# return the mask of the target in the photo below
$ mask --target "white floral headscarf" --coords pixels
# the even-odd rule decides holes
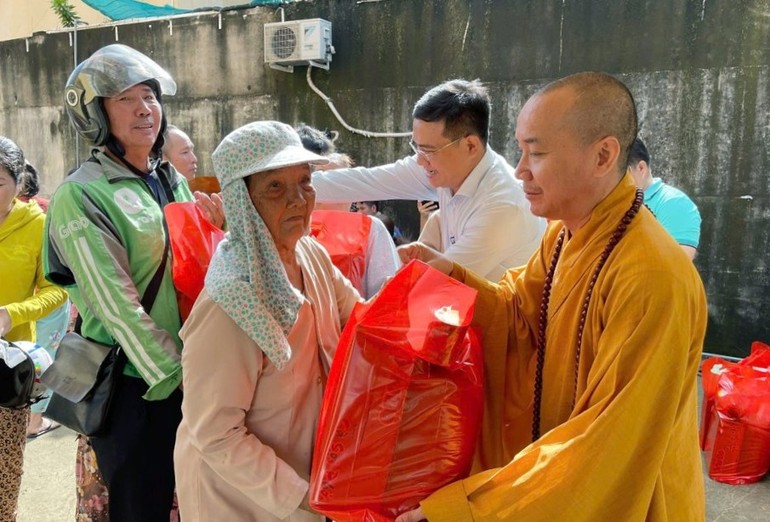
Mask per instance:
[[[225,215],[229,231],[213,256],[205,281],[205,287],[211,297],[260,348],[278,369],[282,369],[292,356],[287,337],[296,320],[302,298],[290,284],[276,247],[267,227],[255,208],[243,179],[254,173],[306,163],[327,163],[326,159],[304,149],[296,132],[288,125],[273,121],[253,122],[237,129],[224,138],[212,155],[214,169],[221,186]]]

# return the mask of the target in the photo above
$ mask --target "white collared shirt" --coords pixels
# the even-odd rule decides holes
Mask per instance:
[[[513,168],[488,146],[485,154],[454,195],[449,188],[435,188],[430,185],[427,174],[413,155],[388,165],[370,168],[363,167],[325,171],[312,175],[318,201],[335,202],[400,199],[423,200],[439,200],[441,241],[433,243],[443,245],[443,252],[448,258],[496,282],[508,268],[525,264],[536,250],[545,229],[545,221],[531,213],[519,181],[515,179]]]

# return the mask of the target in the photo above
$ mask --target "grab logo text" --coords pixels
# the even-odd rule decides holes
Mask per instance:
[[[58,227],[59,236],[62,238],[66,238],[75,233],[81,230],[85,230],[90,224],[89,220],[85,217],[80,217],[62,225]]]

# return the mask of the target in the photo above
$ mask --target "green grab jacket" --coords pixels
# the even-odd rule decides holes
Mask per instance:
[[[145,400],[166,399],[181,383],[181,341],[178,335],[181,324],[172,276],[171,249],[157,297],[151,310],[145,311],[139,301],[160,264],[165,245],[164,215],[147,182],[102,152],[96,151],[93,157],[65,180],[52,197],[46,219],[46,239],[43,252],[45,277],[50,281],[67,288],[82,317],[81,335],[101,343],[121,346],[128,359],[124,373],[144,380],[149,386]],[[166,161],[154,171],[167,179],[176,201],[193,201],[187,182]]]

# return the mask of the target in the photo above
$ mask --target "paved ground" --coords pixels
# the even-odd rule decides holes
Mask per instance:
[[[74,432],[62,427],[28,442],[25,453],[24,471],[17,522],[61,522],[74,521],[75,491],[75,465],[76,440]]]
[[[28,442],[25,458],[25,466],[19,510],[18,522],[65,522],[74,520],[74,467],[76,443],[74,433],[64,428],[60,428],[38,439]],[[733,486],[718,483],[706,478],[707,522],[770,522],[770,479],[767,475],[762,482],[750,485]]]

